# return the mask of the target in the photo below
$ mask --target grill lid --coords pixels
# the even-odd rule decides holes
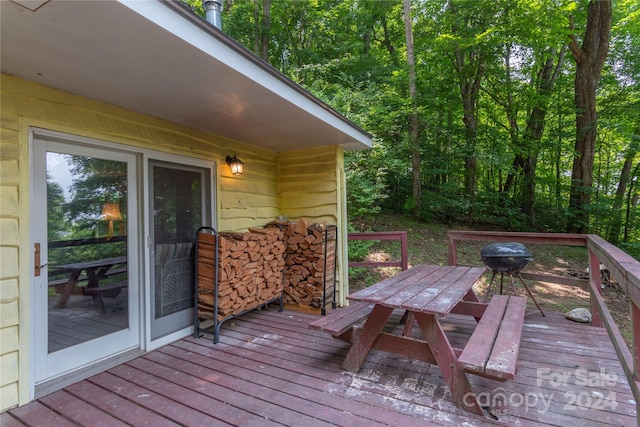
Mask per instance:
[[[519,271],[525,267],[530,260],[532,260],[529,250],[523,245],[519,243],[494,243],[486,246],[481,250],[481,257],[486,266],[495,272],[514,272]]]
[[[482,248],[481,253],[481,257],[525,257],[530,258],[531,256],[530,252],[523,244],[517,243],[493,243],[489,244]]]

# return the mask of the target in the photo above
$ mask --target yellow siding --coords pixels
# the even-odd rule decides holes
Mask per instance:
[[[345,305],[348,286],[346,240],[347,236],[346,223],[346,213],[343,208],[346,201],[341,177],[343,173],[343,150],[338,145],[281,153],[278,159],[280,213],[292,221],[301,218],[307,221],[338,225],[338,233],[337,268],[336,277],[337,301],[339,305]]]
[[[53,89],[42,85],[2,74],[0,82],[0,335],[3,339],[0,354],[0,412],[28,401],[29,365],[30,280],[29,249],[30,242],[29,205],[30,178],[29,127],[36,127],[148,149],[194,157],[217,163],[217,220],[219,230],[243,230],[249,227],[260,226],[275,219],[280,213],[279,203],[277,153],[229,140]],[[245,163],[245,173],[240,177],[232,177],[224,159],[234,153]]]
[[[6,409],[18,403],[18,358],[19,354],[18,341],[18,327],[19,321],[18,298],[18,279],[7,279],[5,280],[0,280],[0,372],[0,410]],[[5,256],[13,261],[17,265],[17,256],[13,256],[9,255],[8,251],[0,250],[0,256],[4,262]],[[4,269],[0,274],[4,274]]]
[[[275,219],[279,214],[279,208],[277,194],[277,154],[272,154],[268,159],[262,158],[252,158],[251,149],[245,150],[232,150],[234,154],[245,163],[243,175],[235,177],[231,175],[228,167],[224,163],[220,168],[223,173],[221,181],[220,194],[218,201],[219,208],[218,217],[220,230],[243,231],[250,227],[259,227]]]
[[[280,154],[278,160],[278,172],[280,183],[280,207],[281,213],[291,220],[302,218],[306,220],[336,224],[338,217],[336,166],[337,166],[337,146],[324,147],[290,152]]]
[[[17,114],[6,114],[3,110],[0,116],[0,412],[19,403],[18,388],[18,368],[19,348],[18,339],[19,317],[19,291],[18,287],[19,267],[19,247],[20,243],[19,226],[19,194],[20,174]]]

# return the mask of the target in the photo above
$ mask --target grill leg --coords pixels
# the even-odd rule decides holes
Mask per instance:
[[[529,289],[521,275],[518,271],[517,274],[524,287],[526,291],[533,301],[543,317],[546,317],[543,311],[540,306],[537,302],[532,293]]]
[[[489,283],[487,290],[485,294],[483,302],[486,302],[488,299],[493,283],[495,277],[497,273],[496,271],[492,271],[492,276]]]
[[[508,274],[510,279],[511,286],[513,291],[513,295],[516,296],[518,295],[515,285],[514,278],[513,279],[513,275],[510,271]]]

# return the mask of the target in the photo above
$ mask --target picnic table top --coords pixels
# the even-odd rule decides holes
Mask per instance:
[[[485,271],[485,267],[458,266],[418,265],[374,285],[351,294],[347,298],[352,301],[359,301],[378,304],[383,306],[436,315],[446,315],[460,302]]]
[[[52,272],[58,273],[74,271],[80,271],[88,269],[96,269],[102,267],[107,267],[119,264],[123,264],[127,262],[127,256],[117,256],[89,261],[73,263],[61,265],[52,265],[51,268]]]

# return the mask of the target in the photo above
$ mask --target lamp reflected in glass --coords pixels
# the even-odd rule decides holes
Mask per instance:
[[[102,219],[108,221],[108,229],[107,236],[114,236],[114,230],[113,221],[121,221],[123,220],[119,205],[120,204],[108,202],[104,204],[102,212]]]
[[[232,156],[234,157],[228,156],[226,156],[226,162],[229,166],[231,170],[232,175],[242,175],[243,171],[243,167],[244,163],[240,160],[238,159],[236,155]]]

